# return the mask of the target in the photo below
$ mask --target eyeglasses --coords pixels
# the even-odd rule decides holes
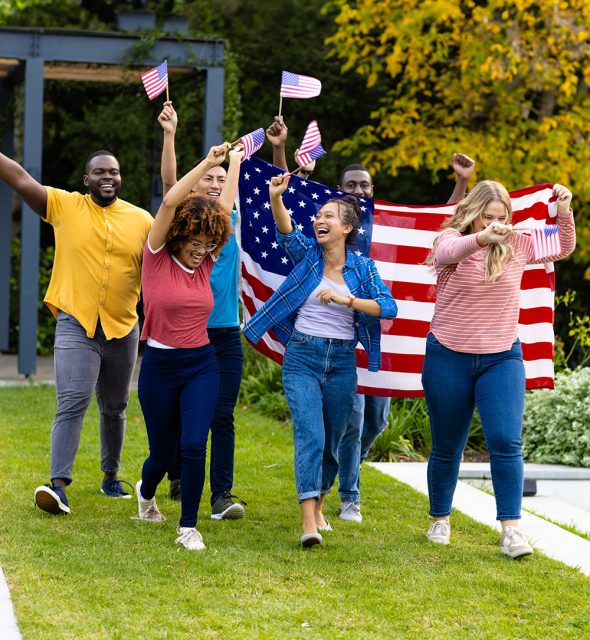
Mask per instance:
[[[215,250],[219,244],[215,243],[211,243],[205,244],[205,245],[199,242],[190,242],[191,246],[194,250],[199,251],[203,250],[207,252],[211,252]]]

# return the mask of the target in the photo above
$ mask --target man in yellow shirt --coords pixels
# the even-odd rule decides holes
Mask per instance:
[[[35,180],[16,162],[0,153],[0,179],[17,192],[33,210],[55,228],[55,257],[52,274],[45,301],[57,320],[54,351],[57,400],[58,404],[51,431],[51,483],[35,490],[35,503],[43,510],[53,514],[68,514],[70,510],[65,490],[72,481],[72,469],[79,442],[83,419],[95,389],[100,412],[101,468],[104,474],[101,491],[109,497],[130,498],[117,478],[126,424],[125,412],[137,353],[138,333],[136,306],[139,300],[141,259],[145,242],[153,220],[149,213],[118,198],[121,182],[119,163],[111,152],[102,150],[89,155],[83,181],[89,192],[85,195],[43,186]]]

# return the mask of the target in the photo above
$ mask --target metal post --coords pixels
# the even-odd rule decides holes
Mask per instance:
[[[206,80],[204,104],[203,129],[203,155],[206,154],[211,146],[219,144],[223,141],[224,96],[224,67],[208,67],[206,70]]]
[[[11,247],[12,235],[12,191],[4,183],[0,182],[0,316],[0,351],[7,351],[9,347],[10,306]],[[11,118],[4,131],[0,132],[1,148],[3,153],[9,157],[13,157],[13,123]],[[0,110],[4,111],[9,101],[9,92],[4,83],[0,83]]]
[[[40,217],[23,202],[22,216],[20,297],[18,365],[18,372],[27,376],[36,373],[36,364],[38,316],[38,282],[40,231]],[[26,58],[25,77],[24,141],[23,166],[36,180],[41,181],[43,123],[43,59],[38,57]]]

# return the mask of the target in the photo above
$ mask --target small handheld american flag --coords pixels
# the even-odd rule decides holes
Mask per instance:
[[[545,225],[542,227],[536,227],[531,229],[531,235],[533,244],[535,259],[538,260],[560,254],[561,250],[561,244],[558,225]]]
[[[313,120],[309,124],[301,144],[298,150],[295,154],[296,163],[301,167],[303,167],[324,154],[326,153],[321,144],[321,135],[317,123],[317,121]]]
[[[292,73],[287,71],[283,71],[282,76],[280,93],[280,97],[297,98],[302,98],[306,99],[318,96],[321,91],[321,82],[313,77],[306,76]]]
[[[148,96],[150,100],[152,100],[163,92],[168,87],[168,73],[167,60],[164,60],[161,64],[145,73],[142,76],[142,80]]]
[[[265,137],[264,130],[260,128],[241,137],[239,140],[244,146],[244,156],[243,161],[251,157],[254,153],[262,147]]]

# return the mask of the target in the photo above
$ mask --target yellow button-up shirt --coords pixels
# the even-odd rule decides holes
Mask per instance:
[[[75,317],[84,328],[89,338],[93,338],[99,318],[107,339],[120,338],[129,334],[138,319],[136,308],[140,293],[140,271],[143,250],[153,219],[148,212],[120,199],[105,208],[97,204],[88,195],[47,187],[47,212],[45,221],[53,226],[55,237],[55,256],[51,278],[44,300],[54,316],[61,310]]]

